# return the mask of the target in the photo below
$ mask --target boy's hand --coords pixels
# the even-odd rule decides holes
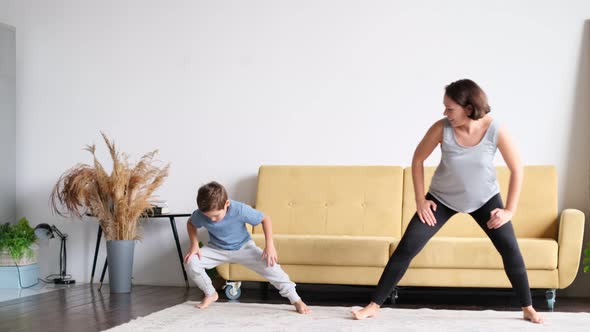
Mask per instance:
[[[193,255],[197,255],[200,261],[201,259],[201,252],[199,248],[199,247],[194,248],[192,246],[188,253],[184,256],[184,263],[187,265],[190,259]]]
[[[277,255],[276,250],[274,247],[274,244],[270,243],[272,244],[267,244],[267,245],[263,251],[261,259],[265,259],[266,260],[267,266],[273,266],[277,263],[278,259]]]

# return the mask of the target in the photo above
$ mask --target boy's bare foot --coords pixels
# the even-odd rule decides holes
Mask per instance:
[[[529,307],[523,307],[523,318],[532,322],[533,323],[540,324],[544,322],[544,320],[542,316],[538,314],[532,306],[527,306]]]
[[[300,300],[294,303],[294,305],[297,312],[301,314],[308,314],[312,312],[312,310],[301,300]]]
[[[217,292],[216,292],[211,295],[207,296],[208,295],[204,296],[200,303],[196,304],[195,307],[200,309],[204,309],[206,308],[212,303],[218,300],[219,297]]]
[[[371,303],[362,309],[355,311],[351,311],[355,319],[360,320],[367,318],[370,318],[376,316],[380,306],[373,302],[371,302]]]

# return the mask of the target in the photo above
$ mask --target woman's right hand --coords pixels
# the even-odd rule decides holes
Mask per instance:
[[[422,223],[426,223],[430,226],[434,226],[436,223],[436,219],[432,211],[436,211],[437,206],[435,202],[431,200],[424,199],[416,203],[417,207],[417,213]]]
[[[201,252],[199,248],[200,247],[191,247],[191,248],[188,253],[184,256],[184,263],[187,264],[193,255],[197,255],[200,261],[201,257]]]

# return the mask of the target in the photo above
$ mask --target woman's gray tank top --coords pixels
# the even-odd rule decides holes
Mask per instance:
[[[441,146],[441,160],[432,179],[429,191],[433,196],[449,208],[459,212],[470,213],[480,208],[495,195],[499,193],[499,187],[496,177],[496,171],[493,161],[497,149],[498,127],[497,122],[493,119],[482,140],[476,145],[472,147],[465,147],[457,143],[453,128],[446,117],[444,123],[443,138]]]

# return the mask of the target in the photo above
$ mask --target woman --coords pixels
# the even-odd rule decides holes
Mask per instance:
[[[374,316],[402,277],[412,260],[448,219],[458,212],[469,213],[477,222],[492,241],[502,257],[506,273],[518,296],[523,312],[523,318],[536,323],[542,323],[543,319],[533,308],[527,273],[511,221],[516,209],[521,189],[523,173],[521,163],[515,147],[504,128],[500,128],[497,123],[488,114],[490,110],[485,93],[474,81],[464,79],[452,83],[445,88],[444,103],[444,118],[436,122],[428,131],[415,150],[412,163],[412,171],[417,211],[407,228],[397,248],[390,258],[380,279],[370,304],[364,308],[353,312],[355,319],[362,319]],[[496,149],[499,149],[511,173],[506,208],[502,202],[493,162]],[[424,196],[424,170],[423,163],[439,143],[441,147],[441,161],[436,170],[428,193]]]

